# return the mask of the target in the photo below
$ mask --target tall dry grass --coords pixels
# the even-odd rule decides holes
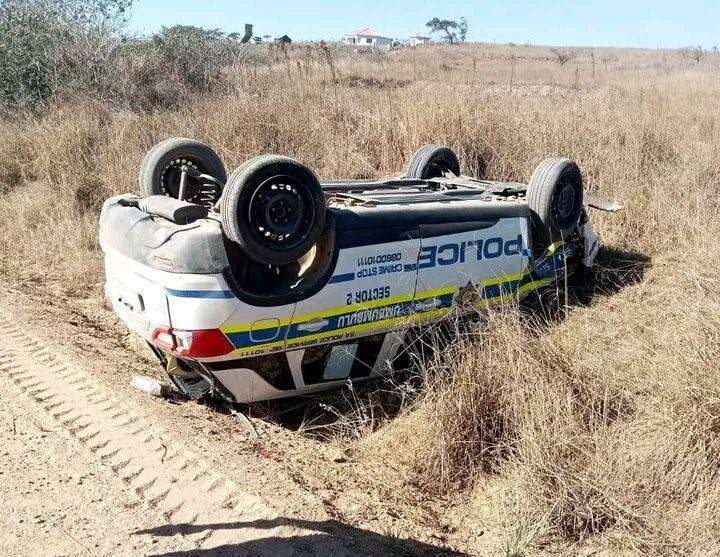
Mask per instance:
[[[401,172],[412,150],[429,141],[448,144],[459,153],[466,172],[513,180],[527,179],[536,163],[549,154],[561,154],[578,160],[588,188],[619,198],[627,208],[618,215],[592,215],[607,251],[602,255],[597,275],[604,289],[589,305],[570,306],[560,323],[537,323],[532,314],[507,307],[461,337],[446,352],[426,363],[426,388],[404,414],[375,432],[371,427],[357,444],[370,466],[387,453],[407,466],[408,480],[427,493],[471,492],[494,480],[505,482],[516,507],[522,507],[523,526],[512,547],[583,540],[611,548],[661,554],[718,552],[720,535],[720,315],[718,183],[720,176],[720,132],[718,60],[708,55],[697,67],[673,52],[598,50],[581,52],[561,69],[546,48],[489,46],[418,49],[387,55],[329,55],[313,47],[270,52],[262,64],[230,68],[232,86],[216,94],[198,96],[180,109],[128,112],[89,99],[58,105],[45,116],[0,124],[0,273],[13,284],[70,298],[99,296],[102,270],[96,240],[97,210],[106,195],[136,189],[136,168],[150,145],[168,136],[193,136],[213,144],[231,169],[251,155],[272,152],[298,157],[324,176],[370,177]]]

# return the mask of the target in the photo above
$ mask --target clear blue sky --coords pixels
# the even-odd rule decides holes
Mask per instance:
[[[720,44],[720,0],[601,0],[551,1],[529,0],[367,0],[361,1],[335,0],[267,0],[263,2],[251,2],[227,0],[136,0],[130,20],[130,30],[139,33],[153,32],[164,25],[184,24],[242,32],[244,23],[254,23],[256,34],[278,36],[286,33],[295,40],[337,39],[346,33],[368,25],[395,38],[405,38],[411,33],[423,30],[425,22],[433,17],[456,19],[464,15],[469,21],[469,40],[561,45],[596,46],[676,47],[701,44],[707,48]]]

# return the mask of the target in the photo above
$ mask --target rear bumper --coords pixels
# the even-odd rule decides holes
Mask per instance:
[[[105,257],[105,269],[106,273],[105,292],[106,298],[121,321],[132,331],[149,340],[152,332],[156,326],[170,327],[171,323],[167,297],[165,288],[149,280],[135,269],[132,261],[118,253],[106,252]]]
[[[102,246],[105,252],[106,296],[113,309],[126,326],[147,340],[151,340],[151,334],[156,327],[171,327],[183,330],[199,330],[219,328],[237,307],[238,301],[229,290],[222,275],[184,274],[159,270],[134,260],[107,246]]]
[[[135,207],[119,205],[118,201],[122,199],[135,199],[130,193],[108,199],[104,204],[100,215],[99,238],[102,249],[107,253],[113,252],[124,255],[129,259],[150,268],[181,274],[220,274],[228,265],[228,261],[220,223],[212,219],[200,219],[190,224],[180,225],[159,217],[154,217]]]

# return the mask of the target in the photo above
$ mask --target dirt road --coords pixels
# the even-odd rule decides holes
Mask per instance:
[[[4,525],[1,544],[8,554],[18,555],[144,553],[159,551],[189,549],[194,547],[191,541],[178,538],[158,538],[136,533],[147,525],[159,523],[160,518],[154,510],[143,504],[142,499],[130,491],[99,462],[85,451],[81,443],[44,412],[38,410],[35,404],[16,384],[3,374],[0,378],[0,388],[2,392],[1,422],[0,485],[0,521]]]
[[[5,526],[0,534],[0,546],[13,555],[363,555],[391,554],[430,555],[448,554],[437,547],[356,528],[331,519],[323,520],[281,516],[269,501],[247,491],[199,455],[191,451],[129,401],[119,398],[98,378],[54,348],[53,344],[14,324],[14,316],[0,304],[0,520]]]

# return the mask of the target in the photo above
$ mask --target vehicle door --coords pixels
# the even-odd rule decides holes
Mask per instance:
[[[513,296],[526,272],[529,263],[527,218],[521,217],[509,217],[493,220],[420,226],[421,246],[418,261],[418,274],[415,305],[418,321],[431,320],[448,314],[454,305],[460,304],[466,309]]]
[[[413,312],[417,262],[420,245],[417,224],[410,225],[338,230],[337,235],[339,247],[337,262],[334,273],[327,285],[316,294],[298,302],[287,335],[288,357],[297,384],[301,378],[303,385],[365,377],[373,374],[384,359],[392,358],[391,352],[397,348],[398,335],[393,332],[404,327]]]

